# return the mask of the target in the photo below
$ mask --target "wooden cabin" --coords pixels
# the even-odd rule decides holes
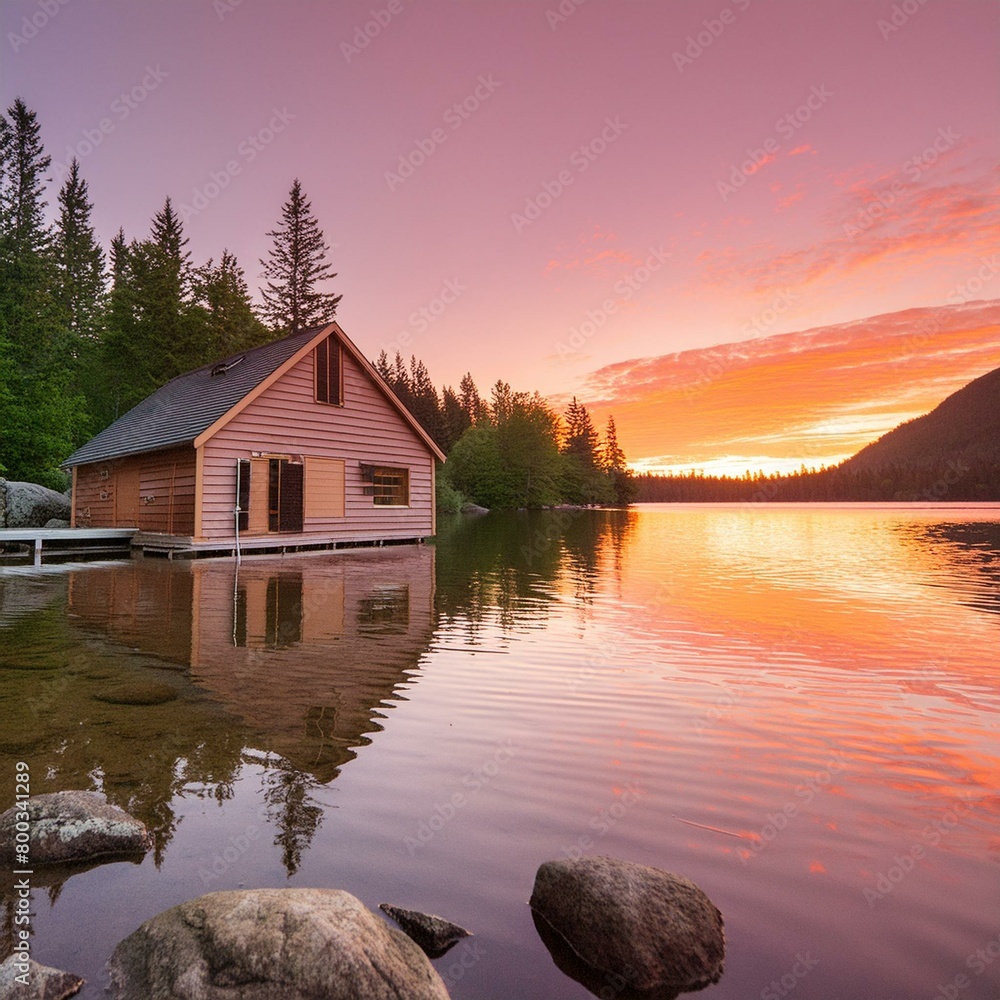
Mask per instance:
[[[246,351],[174,378],[89,441],[62,464],[72,471],[72,526],[96,528],[135,527],[137,544],[148,551],[221,552],[235,550],[237,537],[242,550],[283,551],[324,546],[421,540],[435,534],[435,460],[445,460],[442,452],[335,322]]]

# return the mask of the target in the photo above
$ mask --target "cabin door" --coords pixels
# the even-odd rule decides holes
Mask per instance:
[[[118,527],[139,527],[140,492],[140,470],[138,465],[134,463],[125,463],[116,471],[114,489],[114,525]]]
[[[273,532],[299,532],[303,531],[304,465],[286,459],[265,457],[239,461],[238,469],[237,503],[240,509],[239,528],[251,535]]]
[[[268,502],[269,532],[301,532],[303,528],[303,465],[291,462],[285,459],[269,459]]]

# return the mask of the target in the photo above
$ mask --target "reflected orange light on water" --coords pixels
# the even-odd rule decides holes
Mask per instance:
[[[701,754],[684,772],[690,788],[714,789],[713,794],[692,792],[682,821],[707,831],[690,842],[721,856],[738,856],[748,866],[770,847],[768,819],[786,810],[784,823],[798,824],[830,852],[800,861],[811,874],[824,874],[836,856],[838,870],[852,854],[832,845],[868,841],[877,828],[889,839],[916,840],[949,854],[975,856],[982,851],[984,829],[1000,819],[1000,767],[995,746],[983,742],[983,714],[998,709],[994,656],[1000,634],[1000,616],[983,611],[976,542],[950,537],[940,509],[921,515],[893,510],[796,506],[660,507],[643,507],[624,538],[602,550],[604,588],[574,609],[583,640],[589,627],[602,632],[605,693],[623,706],[622,724],[634,728],[629,745],[636,756],[677,762],[690,756],[693,738]],[[664,681],[670,724],[639,723],[632,709],[651,696],[651,673]],[[731,832],[752,846],[740,848],[713,831]],[[757,830],[738,819],[747,813],[761,817]],[[854,863],[851,877],[864,878],[863,864]],[[568,592],[581,593],[578,581],[564,581]],[[1000,510],[982,516],[1000,520]],[[600,599],[613,592],[612,606]]]

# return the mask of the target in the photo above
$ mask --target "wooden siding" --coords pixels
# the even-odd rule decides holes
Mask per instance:
[[[147,531],[192,535],[194,527],[194,486],[195,458],[193,448],[183,447],[161,452],[133,456],[77,467],[74,472],[73,516],[74,526],[96,528],[137,527]]]
[[[228,540],[233,536],[233,513],[236,484],[236,462],[252,455],[283,454],[295,460],[330,459],[344,461],[344,515],[319,510],[307,500],[304,534],[349,540],[427,537],[433,533],[433,454],[348,352],[343,352],[344,405],[338,407],[315,402],[314,354],[308,354],[204,443],[201,539]],[[375,505],[362,480],[360,464],[403,467],[409,470],[410,504],[405,507]],[[251,475],[250,534],[261,529],[255,514],[255,467]]]
[[[190,536],[194,531],[195,465],[193,449],[185,448],[146,455],[140,469],[139,490],[139,530]]]

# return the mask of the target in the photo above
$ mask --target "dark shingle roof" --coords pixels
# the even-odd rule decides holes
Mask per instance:
[[[64,468],[155,450],[192,442],[311,340],[323,328],[318,326],[230,357],[176,377],[156,391],[94,437],[63,462]],[[222,366],[228,366],[224,373],[211,375]]]

